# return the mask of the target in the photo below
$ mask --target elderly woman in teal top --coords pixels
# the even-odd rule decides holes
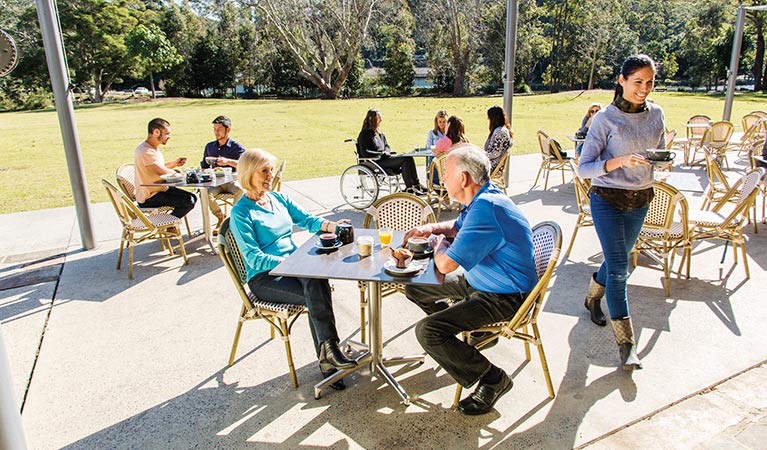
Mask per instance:
[[[592,275],[585,303],[593,322],[600,326],[607,325],[600,305],[601,299],[605,294],[613,329],[619,349],[623,369],[629,371],[643,368],[636,353],[634,336],[627,299],[628,256],[637,239],[653,196],[653,166],[643,157],[645,149],[665,147],[665,123],[662,109],[646,99],[654,87],[655,65],[649,55],[631,55],[622,65],[613,102],[594,117],[585,141],[578,168],[579,177],[592,179],[590,192],[591,210],[595,228],[602,247],[604,260],[597,272]]]
[[[252,149],[244,152],[238,162],[239,180],[245,192],[243,196],[232,209],[230,226],[234,237],[243,255],[251,290],[260,300],[305,305],[309,312],[310,326],[322,374],[327,377],[337,370],[356,367],[356,362],[347,358],[339,348],[329,282],[324,279],[315,279],[271,276],[268,272],[298,248],[292,239],[293,225],[300,227],[313,233],[322,232],[335,232],[337,223],[319,218],[306,212],[285,194],[270,191],[273,178],[275,157],[264,150]],[[344,389],[343,380],[331,386],[337,389]]]

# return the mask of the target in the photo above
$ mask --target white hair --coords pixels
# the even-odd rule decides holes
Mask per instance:
[[[480,148],[474,144],[468,143],[462,143],[455,146],[449,153],[447,158],[454,159],[456,167],[460,172],[466,172],[472,179],[474,183],[481,186],[487,183],[490,179],[491,163],[485,152]]]

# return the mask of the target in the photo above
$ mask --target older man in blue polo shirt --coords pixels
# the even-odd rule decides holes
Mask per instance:
[[[208,163],[206,158],[211,157],[218,158],[213,166],[223,167],[227,166],[232,167],[233,172],[237,170],[237,164],[240,157],[246,150],[242,145],[229,137],[232,125],[231,120],[227,117],[222,115],[217,117],[212,121],[214,134],[216,140],[206,144],[203,157],[201,163],[201,168],[210,168],[212,165]],[[208,189],[208,193],[210,197],[210,212],[217,218],[218,222],[213,232],[216,236],[225,216],[215,200],[215,196],[221,193],[231,193],[234,197],[235,205],[243,193],[243,192],[236,183],[232,182]]]
[[[421,226],[407,232],[404,240],[414,236],[434,236],[434,261],[438,270],[445,274],[444,284],[440,286],[406,286],[406,296],[429,314],[416,325],[417,338],[427,353],[459,383],[466,388],[478,383],[476,390],[459,403],[459,410],[466,415],[484,414],[490,411],[498,398],[510,390],[513,384],[511,378],[501,369],[494,365],[475,348],[457,337],[459,333],[509,319],[514,315],[537,281],[533,252],[532,233],[529,223],[517,206],[502,191],[489,181],[491,163],[485,153],[474,144],[464,144],[452,150],[447,158],[444,179],[450,197],[466,207],[456,220]],[[454,299],[451,306],[443,299]]]

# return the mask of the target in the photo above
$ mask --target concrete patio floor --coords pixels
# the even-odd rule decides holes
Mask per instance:
[[[137,246],[133,280],[128,280],[126,268],[115,270],[120,228],[110,203],[91,205],[99,247],[83,252],[73,207],[0,215],[0,318],[28,443],[33,449],[304,448],[370,449],[565,448],[767,448],[767,304],[763,290],[767,282],[767,226],[746,226],[751,279],[746,281],[742,260],[735,266],[730,248],[721,264],[723,242],[699,242],[694,247],[690,280],[672,274],[670,298],[664,295],[661,269],[642,255],[629,280],[629,298],[644,369],[630,376],[617,368],[618,356],[611,329],[593,326],[582,304],[589,277],[603,259],[593,227],[580,230],[569,259],[560,258],[539,323],[557,398],[549,400],[538,356],[526,364],[522,344],[507,341],[487,351],[488,357],[514,376],[515,386],[486,416],[466,417],[451,408],[455,382],[428,357],[424,365],[398,367],[393,374],[416,400],[406,408],[390,387],[364,370],[346,378],[347,390],[325,392],[320,400],[313,399],[313,384],[320,380],[306,319],[296,322],[291,339],[300,387],[291,388],[282,342],[269,340],[268,325],[257,321],[245,324],[234,366],[226,366],[240,302],[219,258],[199,241],[189,246],[189,265],[162,252],[158,242]],[[573,184],[552,173],[548,190],[532,186],[540,159],[538,154],[512,157],[509,194],[533,224],[550,219],[562,226],[565,251],[577,217]],[[358,227],[364,215],[343,205],[338,189],[338,177],[292,181],[288,172],[282,189],[312,213],[333,219],[348,218]],[[383,329],[387,356],[422,353],[412,329],[423,313],[400,295],[384,298]],[[342,337],[359,336],[358,290],[355,282],[333,281],[337,326]],[[692,209],[699,208],[703,194],[687,194]],[[201,227],[199,207],[189,215],[193,227]],[[678,168],[706,178],[703,168]],[[297,241],[310,238],[300,231]]]

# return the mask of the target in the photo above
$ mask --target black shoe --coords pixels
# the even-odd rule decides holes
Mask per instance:
[[[343,379],[339,379],[339,380],[329,385],[332,389],[337,390],[344,390],[346,386],[345,387],[345,383]],[[336,373],[337,371],[336,369],[332,369],[329,371],[321,371],[323,378],[327,378]]]
[[[471,332],[467,341],[468,345],[473,346],[486,339],[490,336],[494,334],[490,332]],[[498,343],[499,339],[497,336],[493,339],[480,348],[480,350],[484,350],[490,348],[494,346]]]
[[[502,370],[501,380],[497,383],[491,385],[480,382],[476,390],[468,397],[460,401],[458,407],[459,411],[466,415],[481,415],[490,411],[499,398],[510,390],[513,385],[512,379]]]
[[[324,372],[328,372],[332,369],[348,369],[356,367],[357,365],[356,361],[347,358],[338,346],[338,342],[336,341],[327,340],[322,342],[320,345],[320,352],[319,361],[320,369]]]

